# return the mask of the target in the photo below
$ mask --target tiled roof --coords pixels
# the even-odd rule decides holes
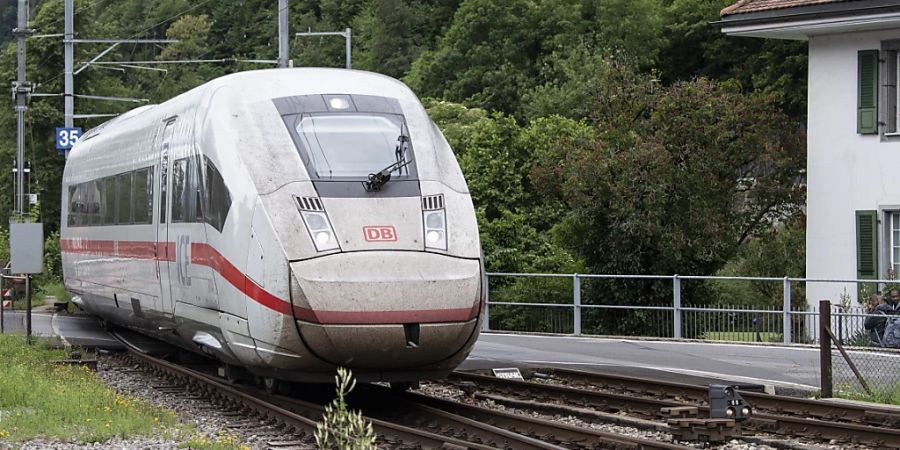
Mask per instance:
[[[845,1],[853,1],[851,0],[738,0],[736,3],[721,10],[720,15],[724,16],[737,14],[757,12],[796,7],[810,6],[819,4],[834,3]]]

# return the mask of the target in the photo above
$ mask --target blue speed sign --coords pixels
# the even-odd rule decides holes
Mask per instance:
[[[73,127],[71,128],[56,128],[56,148],[59,150],[66,150],[71,149],[73,145],[77,142],[81,135],[82,129],[79,127]]]

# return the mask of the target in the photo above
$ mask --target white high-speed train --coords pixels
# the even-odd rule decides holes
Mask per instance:
[[[128,327],[192,350],[212,355],[229,367],[243,367],[272,384],[279,379],[306,381],[331,380],[335,366],[350,367],[360,379],[406,382],[446,375],[466,357],[478,336],[484,299],[484,270],[475,215],[465,181],[449,145],[413,93],[399,81],[374,73],[337,69],[278,69],[236,73],[216,79],[159,105],[140,107],[87,132],[70,152],[63,178],[61,243],[65,284],[80,306],[112,324]]]

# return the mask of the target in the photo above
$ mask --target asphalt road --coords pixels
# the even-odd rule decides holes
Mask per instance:
[[[677,381],[700,383],[719,381],[733,383],[754,383],[772,385],[785,389],[815,390],[819,384],[819,354],[816,348],[635,340],[487,333],[482,335],[462,368],[528,367],[554,366],[638,376],[649,376]],[[121,348],[90,316],[40,312],[33,315],[33,333],[43,336],[61,336],[60,340],[75,345],[112,349]],[[851,352],[851,356],[867,362],[859,367],[865,377],[900,377],[896,368],[900,366],[900,355],[891,355]],[[24,313],[5,311],[4,329],[8,332],[24,332]],[[836,372],[840,363],[840,353],[834,352]]]

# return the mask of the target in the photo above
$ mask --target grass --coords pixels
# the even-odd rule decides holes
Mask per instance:
[[[249,447],[239,442],[239,437],[234,434],[230,434],[226,432],[221,432],[215,436],[208,436],[204,434],[196,434],[178,446],[182,449],[199,450],[249,450]]]
[[[34,296],[40,298],[42,302],[45,296],[53,296],[59,301],[68,301],[69,297],[65,290],[64,284],[61,282],[54,282],[41,285]]]
[[[864,392],[852,389],[847,386],[847,389],[835,389],[835,395],[840,398],[851,400],[863,401],[876,403],[896,405],[900,405],[900,385],[895,385],[890,388],[884,389],[874,389],[871,395]]]
[[[13,310],[27,310],[27,301],[23,298],[19,299],[13,301]],[[32,308],[38,307],[43,305],[44,301],[43,297],[33,296],[31,302]]]
[[[124,438],[135,435],[178,433],[177,420],[173,413],[137,400],[119,395],[87,368],[76,366],[56,366],[51,361],[67,357],[64,351],[51,349],[46,340],[27,347],[21,335],[0,335],[0,440],[0,444],[14,445],[38,436],[72,442],[103,442],[117,436]]]
[[[737,332],[715,331],[709,331],[703,334],[705,340],[737,341],[744,342],[757,342],[757,336],[756,332]],[[783,337],[781,333],[767,332],[760,332],[759,334],[762,342],[782,342]]]

